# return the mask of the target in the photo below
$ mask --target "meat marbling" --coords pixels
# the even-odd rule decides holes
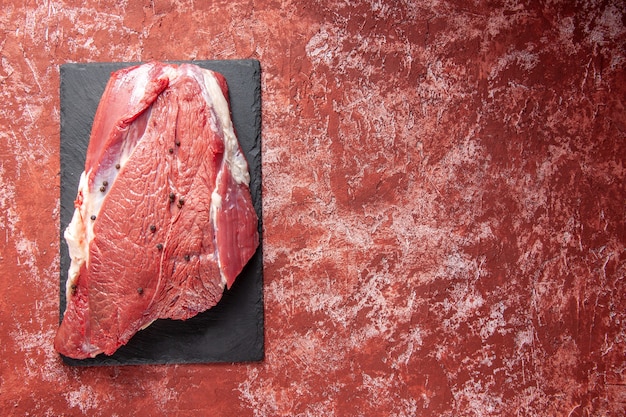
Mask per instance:
[[[55,349],[63,355],[78,359],[93,357],[101,353],[111,355],[138,331],[160,318],[187,319],[214,306],[221,299],[225,285],[228,289],[258,247],[258,219],[251,201],[248,166],[238,143],[231,120],[226,80],[219,74],[190,64],[174,65],[153,62],[113,72],[95,114],[84,170],[81,176],[72,220],[64,233],[69,249],[71,261],[66,288],[67,303],[63,319],[54,341]]]

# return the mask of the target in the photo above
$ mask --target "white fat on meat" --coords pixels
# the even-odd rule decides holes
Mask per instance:
[[[228,103],[219,84],[212,71],[189,65],[180,65],[180,71],[196,79],[199,84],[202,88],[203,97],[209,108],[213,108],[218,118],[219,124],[215,128],[223,132],[225,149],[224,152],[224,160],[231,172],[233,177],[238,184],[244,184],[249,187],[250,178],[247,161],[240,150],[238,141],[235,134],[230,115],[230,111]]]
[[[70,297],[72,293],[71,288],[75,285],[78,278],[81,267],[88,261],[89,255],[89,237],[93,238],[93,223],[86,221],[87,211],[87,205],[85,200],[90,200],[88,185],[87,174],[83,172],[80,178],[78,190],[78,196],[82,195],[82,202],[75,210],[71,221],[63,234],[68,246],[71,263],[68,273],[68,278],[66,282],[66,296]]]

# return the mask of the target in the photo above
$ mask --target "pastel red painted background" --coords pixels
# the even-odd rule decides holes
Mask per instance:
[[[0,407],[2,415],[65,416],[207,416],[623,416],[626,412],[626,111],[626,10],[622,0],[521,2],[439,1],[181,0],[3,1],[0,11]],[[73,368],[63,365],[51,346],[58,321],[59,223],[59,65],[68,62],[216,59],[257,58],[263,69],[263,187],[266,329],[266,359],[260,363],[241,364]]]

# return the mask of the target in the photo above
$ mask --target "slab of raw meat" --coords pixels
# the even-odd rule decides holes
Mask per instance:
[[[259,245],[258,221],[250,196],[248,166],[239,145],[231,122],[226,81],[220,74],[187,63],[178,66],[152,62],[113,73],[100,102],[94,121],[85,163],[76,198],[74,215],[64,234],[68,244],[71,260],[66,289],[67,303],[62,322],[55,339],[55,349],[63,355],[78,359],[93,357],[101,353],[111,355],[137,332],[159,318],[186,319],[212,307],[220,300],[225,286],[229,288]]]

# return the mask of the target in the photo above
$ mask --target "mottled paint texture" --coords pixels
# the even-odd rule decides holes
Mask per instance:
[[[626,8],[621,0],[525,2],[239,0],[225,1],[5,1],[0,10],[0,207],[0,407],[3,415],[122,416],[149,412],[155,416],[503,416],[623,416],[626,412]],[[263,71],[263,189],[266,331],[266,357],[262,363],[240,364],[74,368],[63,365],[51,345],[58,322],[59,230],[59,65],[68,62],[215,59],[259,58]]]

